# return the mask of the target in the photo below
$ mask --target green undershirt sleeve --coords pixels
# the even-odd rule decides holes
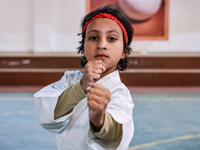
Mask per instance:
[[[108,141],[117,142],[121,140],[122,139],[122,135],[123,131],[122,128],[122,124],[119,123],[114,120],[110,114],[106,111],[105,112],[105,118],[104,123],[102,127],[99,132],[95,132],[95,129],[92,123],[90,121],[90,128],[93,133],[96,137],[101,139],[104,140]]]
[[[70,86],[59,96],[58,101],[55,108],[54,113],[54,119],[56,119],[63,116],[67,114],[73,110],[73,109],[81,100],[87,96],[82,89],[80,82],[75,83],[77,84],[73,84]]]

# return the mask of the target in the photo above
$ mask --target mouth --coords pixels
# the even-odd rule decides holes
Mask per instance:
[[[100,59],[105,59],[109,57],[103,54],[99,54],[94,57]]]

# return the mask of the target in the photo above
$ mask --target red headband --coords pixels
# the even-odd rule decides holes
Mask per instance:
[[[115,21],[121,28],[125,37],[126,41],[126,45],[128,42],[128,36],[125,28],[121,22],[114,16],[108,13],[100,13],[96,15],[88,21],[86,22],[82,30],[82,33],[84,33],[88,24],[93,20],[97,18],[108,18]]]

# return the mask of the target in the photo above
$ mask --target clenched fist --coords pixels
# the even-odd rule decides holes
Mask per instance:
[[[95,127],[97,131],[101,128],[104,122],[105,112],[107,106],[110,100],[111,96],[111,92],[105,87],[99,84],[95,83],[90,83],[86,91],[88,92],[88,99],[89,115],[89,119],[93,124]]]
[[[81,85],[84,92],[86,92],[86,88],[87,88],[89,83],[93,83],[99,79],[100,79],[102,73],[106,70],[105,66],[103,66],[102,61],[103,60],[91,60],[93,61],[88,61],[88,62],[85,66],[82,79],[81,80]]]

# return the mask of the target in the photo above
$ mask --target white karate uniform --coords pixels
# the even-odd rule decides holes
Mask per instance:
[[[79,71],[66,71],[63,77],[59,81],[49,85],[45,87],[38,92],[34,95],[35,99],[34,98],[36,113],[41,126],[48,130],[57,133],[56,139],[58,150],[102,150],[106,149],[107,150],[111,149],[116,150],[124,150],[128,149],[129,144],[133,136],[134,130],[134,126],[133,121],[132,112],[134,105],[129,91],[125,85],[121,82],[118,70],[106,76],[96,82],[108,88],[111,92],[111,99],[106,109],[111,115],[117,123],[123,124],[123,133],[122,140],[118,142],[108,142],[100,139],[94,136],[90,130],[89,121],[88,109],[87,102],[87,98],[82,99],[74,108],[70,113],[58,119],[54,120],[54,110],[57,103],[58,98],[66,88],[67,88],[72,84],[79,82],[82,77],[82,73]]]

